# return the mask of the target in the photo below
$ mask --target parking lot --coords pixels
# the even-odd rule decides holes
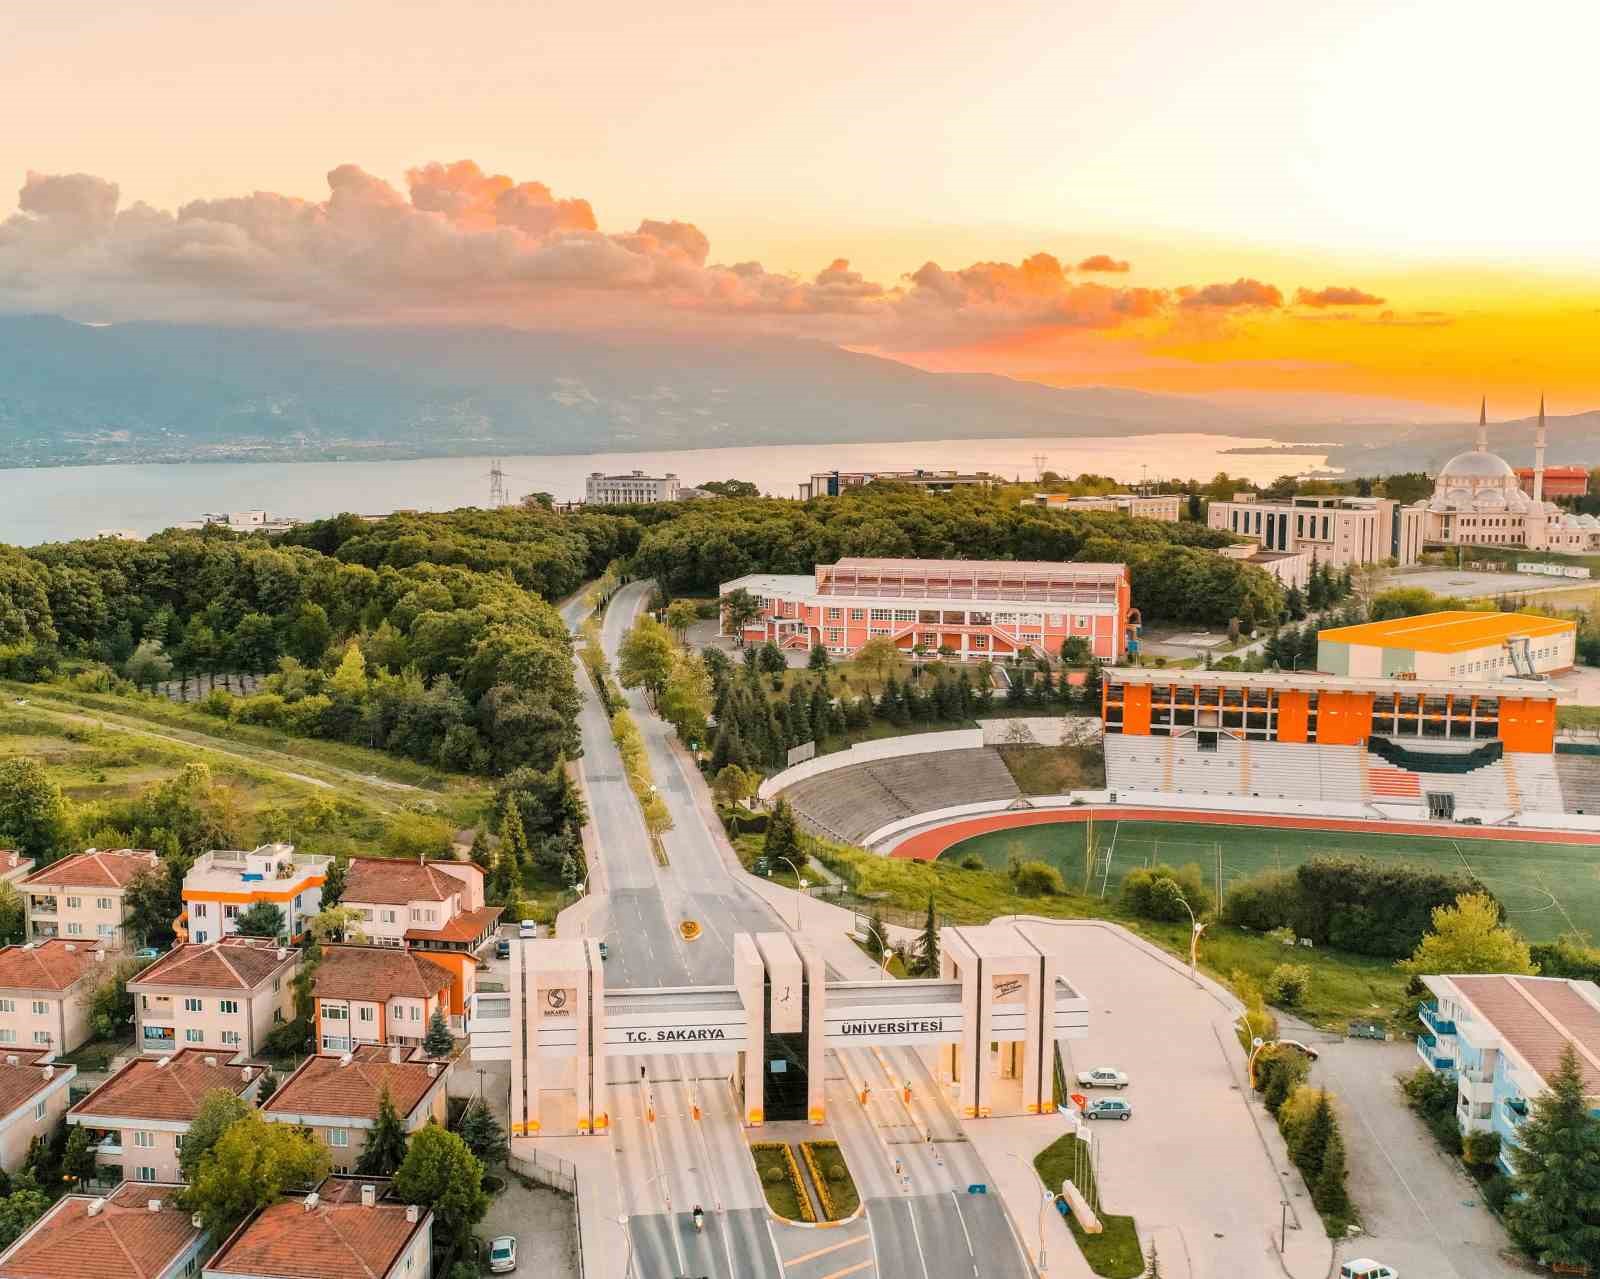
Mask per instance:
[[[1194,1276],[1291,1275],[1296,1279],[1323,1279],[1329,1268],[1332,1249],[1296,1173],[1279,1177],[1287,1163],[1280,1138],[1261,1108],[1248,1102],[1242,1085],[1243,1055],[1232,1033],[1232,1005],[1211,988],[1196,989],[1185,968],[1117,928],[1087,921],[1069,925],[1026,925],[1029,935],[1063,955],[1065,976],[1088,998],[1092,1019],[1088,1039],[1064,1044],[1069,1075],[1104,1065],[1121,1069],[1131,1080],[1125,1091],[1086,1094],[1127,1100],[1135,1109],[1131,1121],[1090,1124],[1099,1152],[1103,1209],[1135,1216],[1141,1238],[1160,1237],[1164,1270]],[[1276,1251],[1286,1186],[1289,1202],[1286,1250],[1281,1265]]]
[[[484,1219],[474,1232],[485,1243],[496,1236],[510,1234],[518,1238],[517,1275],[549,1279],[576,1279],[578,1272],[576,1229],[572,1197],[541,1186],[527,1187],[517,1178],[497,1169],[496,1175],[505,1176],[506,1186],[493,1199]]]

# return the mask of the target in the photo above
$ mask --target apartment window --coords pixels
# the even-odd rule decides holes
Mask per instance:
[[[202,902],[197,902],[188,905],[190,912],[195,918],[200,919],[206,918],[208,913],[208,908],[206,904]]]
[[[115,935],[115,926],[110,924],[102,923],[97,926],[97,935],[102,938],[109,938]]]
[[[157,1181],[156,1168],[147,1166],[140,1166],[135,1169],[135,1179],[140,1182],[152,1183]]]
[[[239,1032],[235,1031],[227,1030],[222,1032],[221,1038],[224,1045],[239,1045],[241,1038]]]
[[[220,1012],[224,1014],[237,1014],[239,1010],[239,1003],[235,1000],[225,999],[220,1001],[219,1008]]]
[[[348,1146],[348,1130],[344,1128],[330,1128],[329,1133],[329,1145],[341,1148]]]
[[[96,908],[102,910],[110,910],[113,906],[113,899],[109,897],[96,898]]]
[[[50,1032],[37,1030],[33,1032],[33,1042],[37,1045],[43,1045],[48,1046],[51,1042]]]
[[[133,1134],[133,1146],[140,1148],[153,1148],[155,1144],[155,1135],[153,1131],[147,1130],[135,1130]]]
[[[348,1020],[348,1008],[341,1006],[324,1006],[321,1011],[322,1020]]]
[[[866,614],[866,610],[859,608],[853,608],[849,610],[849,620],[854,621],[860,621],[865,620]]]
[[[203,1043],[203,1034],[202,1030],[194,1028],[190,1028],[185,1031],[186,1041],[192,1043]]]
[[[421,1010],[420,1006],[414,1005],[409,1009],[409,1019],[413,1021],[421,1021]]]
[[[203,1011],[203,1000],[195,997],[185,997],[184,1004],[185,1011],[192,1012],[199,1012]]]
[[[35,1015],[45,1015],[49,1012],[49,1007],[46,1001],[40,1000],[34,1000],[32,1003],[32,1010]]]
[[[894,611],[894,620],[897,622],[912,622],[917,620],[917,611],[908,609],[898,609]]]
[[[842,644],[844,639],[844,629],[830,628],[825,633],[827,643],[832,644]]]
[[[375,1020],[375,1009],[370,1006],[363,1006],[358,1011],[358,1020],[369,1023]]]
[[[16,1041],[16,1031],[11,1028],[0,1027],[0,1043],[9,1044],[14,1044]]]
[[[39,1100],[34,1107],[34,1116],[35,1120],[41,1120],[45,1118],[47,1106],[45,1100]]]
[[[75,936],[83,935],[83,928],[81,923],[75,921],[68,923],[67,928],[68,935]]]
[[[66,907],[69,909],[77,909],[81,907],[81,898],[75,897],[66,897]]]
[[[240,913],[239,907],[236,905],[228,904],[223,906],[223,918],[226,920],[236,919]]]
[[[382,922],[390,924],[397,922],[397,912],[394,910],[384,910],[381,912]]]
[[[885,608],[874,608],[870,610],[870,620],[875,621],[888,621],[893,620],[894,610]]]
[[[838,607],[829,607],[826,611],[827,620],[835,621],[843,619],[843,610]]]
[[[15,1013],[15,1001],[11,999],[0,999],[0,1013]]]

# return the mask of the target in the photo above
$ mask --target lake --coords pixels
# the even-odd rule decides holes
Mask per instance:
[[[308,519],[344,512],[382,513],[402,508],[441,510],[488,503],[490,457],[365,462],[165,464],[0,469],[0,542],[23,545],[93,536],[98,530],[123,529],[145,535],[209,512],[255,509]],[[815,471],[893,469],[987,470],[1007,477],[1032,479],[1040,468],[1073,475],[1090,471],[1132,482],[1172,477],[1208,479],[1219,471],[1260,481],[1325,465],[1325,455],[1226,455],[1226,449],[1274,444],[1274,440],[1202,434],[1164,434],[1101,438],[1041,438],[775,446],[678,451],[522,456],[501,458],[510,500],[541,490],[560,500],[581,499],[590,471],[674,473],[686,484],[733,478],[752,480],[770,495],[794,497],[799,483]]]

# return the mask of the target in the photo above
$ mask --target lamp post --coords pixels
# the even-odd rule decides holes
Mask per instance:
[[[870,935],[877,939],[882,957],[883,972],[881,980],[887,980],[888,965],[894,953],[884,937],[871,924],[863,924],[863,926]]]
[[[1199,985],[1197,973],[1197,952],[1198,942],[1205,927],[1196,917],[1186,898],[1174,881],[1167,880],[1172,886],[1173,895],[1183,906],[1191,919],[1190,961],[1191,979],[1195,985]]]
[[[795,932],[801,931],[801,900],[804,896],[808,885],[802,873],[792,860],[787,857],[779,855],[776,859],[788,865],[795,873],[798,889],[797,894]]]
[[[1047,1271],[1046,1247],[1044,1239],[1043,1228],[1045,1206],[1053,1202],[1053,1197],[1047,1188],[1042,1188],[1037,1219],[1038,1247],[1038,1272],[1042,1277]],[[1023,1167],[1025,1171],[1037,1177],[1036,1171],[1030,1168],[1016,1152],[1005,1152]]]
[[[624,1275],[626,1279],[630,1279],[633,1275],[633,1248],[631,1236],[631,1232],[628,1228],[629,1217],[624,1214],[615,1217],[615,1223],[622,1229],[627,1245],[626,1261]]]

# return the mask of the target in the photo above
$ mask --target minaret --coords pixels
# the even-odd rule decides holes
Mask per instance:
[[[1545,464],[1546,442],[1545,402],[1542,394],[1541,399],[1535,437],[1535,460],[1532,497],[1535,504],[1540,505],[1543,500],[1543,487]]]
[[[1482,398],[1480,405],[1480,417],[1478,427],[1476,446],[1476,451],[1480,453],[1487,452],[1486,396]]]

